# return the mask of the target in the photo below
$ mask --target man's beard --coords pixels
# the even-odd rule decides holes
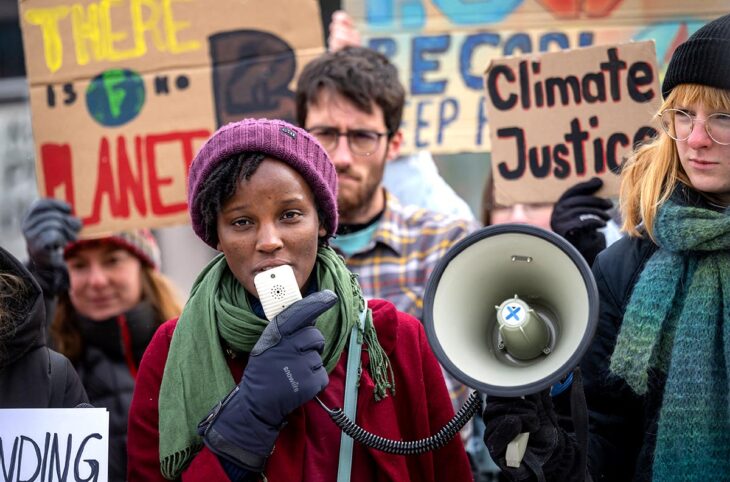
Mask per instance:
[[[344,219],[352,218],[361,212],[365,212],[373,202],[374,197],[378,194],[380,183],[372,177],[368,177],[365,183],[354,186],[347,186],[344,190],[341,186],[338,192],[338,211]]]
[[[357,179],[358,183],[354,185],[340,183],[338,194],[338,211],[345,222],[354,218],[363,213],[367,213],[376,196],[380,194],[380,188],[383,176],[385,161],[379,166],[374,166],[366,177]],[[338,175],[347,173],[338,171]]]

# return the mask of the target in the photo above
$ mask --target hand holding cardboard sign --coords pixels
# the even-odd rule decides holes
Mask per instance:
[[[71,214],[71,208],[66,202],[53,199],[40,199],[33,204],[22,223],[22,230],[27,244],[27,248],[31,259],[38,267],[63,269],[64,264],[62,251],[66,244],[76,239],[78,233],[82,226],[81,220]]]
[[[339,10],[333,13],[331,22],[329,26],[328,47],[331,52],[337,51],[349,46],[361,46],[362,43],[360,34],[356,28],[352,19],[345,11]]]

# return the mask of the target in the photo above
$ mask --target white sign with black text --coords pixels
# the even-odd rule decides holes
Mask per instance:
[[[63,481],[108,482],[109,413],[104,408],[77,408],[75,409],[8,409],[0,410],[0,482],[41,481]]]

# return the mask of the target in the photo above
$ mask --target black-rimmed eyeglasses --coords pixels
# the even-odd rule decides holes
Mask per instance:
[[[353,154],[364,156],[369,156],[377,150],[380,142],[380,138],[387,135],[387,132],[379,132],[361,129],[350,130],[343,132],[333,128],[321,128],[317,127],[308,130],[321,144],[327,151],[335,151],[339,142],[339,138],[343,136],[347,137],[348,146]]]
[[[703,123],[705,130],[710,138],[719,145],[730,145],[730,114],[724,113],[715,113],[711,114],[704,120],[699,120],[694,116],[680,109],[665,109],[659,115],[663,130],[673,139],[677,141],[686,141],[690,136],[696,123]]]

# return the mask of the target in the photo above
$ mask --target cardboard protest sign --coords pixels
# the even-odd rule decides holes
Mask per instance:
[[[100,482],[106,482],[108,477],[109,415],[105,408],[80,408],[76,409],[0,409],[0,482],[43,480],[86,480]]]
[[[398,68],[408,99],[403,116],[404,152],[426,149],[435,154],[467,152],[485,152],[490,150],[489,119],[484,107],[483,70],[490,60],[508,56],[647,40],[654,40],[660,69],[664,69],[675,48],[708,20],[728,13],[728,0],[673,0],[669,2],[634,0],[499,0],[342,0],[343,7],[354,19],[366,44],[384,53]]]
[[[517,203],[555,202],[569,186],[597,175],[604,179],[601,195],[608,196],[617,193],[619,168],[635,144],[655,136],[657,127],[652,118],[662,103],[653,41],[608,46],[601,46],[535,55],[518,56],[491,61],[485,73],[485,104],[490,123],[490,136],[492,148],[492,173],[495,184],[495,202],[507,206]]]
[[[231,121],[247,117],[294,118],[294,80],[304,64],[323,51],[321,21],[316,0],[254,2],[236,0],[20,0],[20,11],[32,112],[33,133],[36,146],[37,176],[41,195],[68,200],[84,222],[84,235],[89,235],[137,227],[166,225],[187,222],[186,181],[189,164],[200,146],[216,128]]]

